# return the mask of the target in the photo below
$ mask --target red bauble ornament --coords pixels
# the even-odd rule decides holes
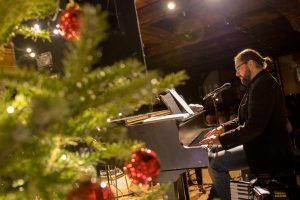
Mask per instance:
[[[66,10],[62,13],[59,19],[59,25],[60,31],[63,36],[66,40],[78,40],[80,35],[79,28],[79,5],[75,3],[68,3],[67,6]]]
[[[115,200],[114,196],[112,192],[109,187],[106,187],[102,188],[99,184],[88,181],[89,182],[84,182],[80,184],[79,188],[77,188],[68,193],[67,200]]]
[[[130,159],[129,160],[125,162],[124,170],[128,177],[132,179],[134,183],[139,184],[145,184],[154,180],[157,178],[160,172],[160,164],[157,156],[155,152],[149,149],[143,148],[140,149],[140,150],[132,154]]]

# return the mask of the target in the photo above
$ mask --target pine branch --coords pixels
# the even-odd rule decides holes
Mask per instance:
[[[35,41],[39,38],[41,38],[45,39],[49,42],[51,42],[51,36],[49,31],[47,30],[42,30],[38,31],[38,32],[33,29],[35,28],[24,26],[25,25],[21,25],[16,27],[15,26],[14,33],[15,34],[23,35],[25,39],[26,38],[30,38]]]
[[[52,14],[56,11],[56,0],[0,0],[0,25],[1,23],[0,32],[0,44],[4,44],[11,40],[12,37],[15,36],[16,30],[23,22],[33,19],[41,19]]]

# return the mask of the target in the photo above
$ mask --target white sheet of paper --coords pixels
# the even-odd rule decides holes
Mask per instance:
[[[144,120],[143,123],[149,123],[163,121],[177,119],[183,119],[189,116],[189,114],[187,113],[182,113],[178,114],[174,114],[170,115],[158,116],[149,118]]]
[[[171,89],[169,90],[172,95],[179,103],[184,109],[185,111],[191,115],[195,114],[194,113],[192,110],[184,100],[180,96],[174,89]]]

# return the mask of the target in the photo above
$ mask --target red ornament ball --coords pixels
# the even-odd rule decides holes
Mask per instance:
[[[106,187],[102,188],[99,184],[88,181],[89,182],[84,182],[80,184],[78,188],[75,189],[68,193],[67,200],[115,200],[115,198],[112,192],[109,187]]]
[[[79,5],[75,3],[69,3],[67,6],[66,10],[62,13],[59,19],[59,25],[60,31],[63,36],[66,40],[78,40],[80,36],[79,27],[79,16],[80,12],[79,9]]]
[[[129,160],[125,162],[124,170],[128,177],[132,179],[134,183],[139,184],[146,184],[150,182],[155,180],[159,175],[160,171],[160,164],[157,156],[155,152],[149,149],[145,148],[141,148],[140,150],[132,154],[130,159]]]

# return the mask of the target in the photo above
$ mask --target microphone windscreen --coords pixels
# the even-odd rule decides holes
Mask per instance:
[[[225,89],[229,89],[231,87],[231,83],[225,83],[222,87]]]

